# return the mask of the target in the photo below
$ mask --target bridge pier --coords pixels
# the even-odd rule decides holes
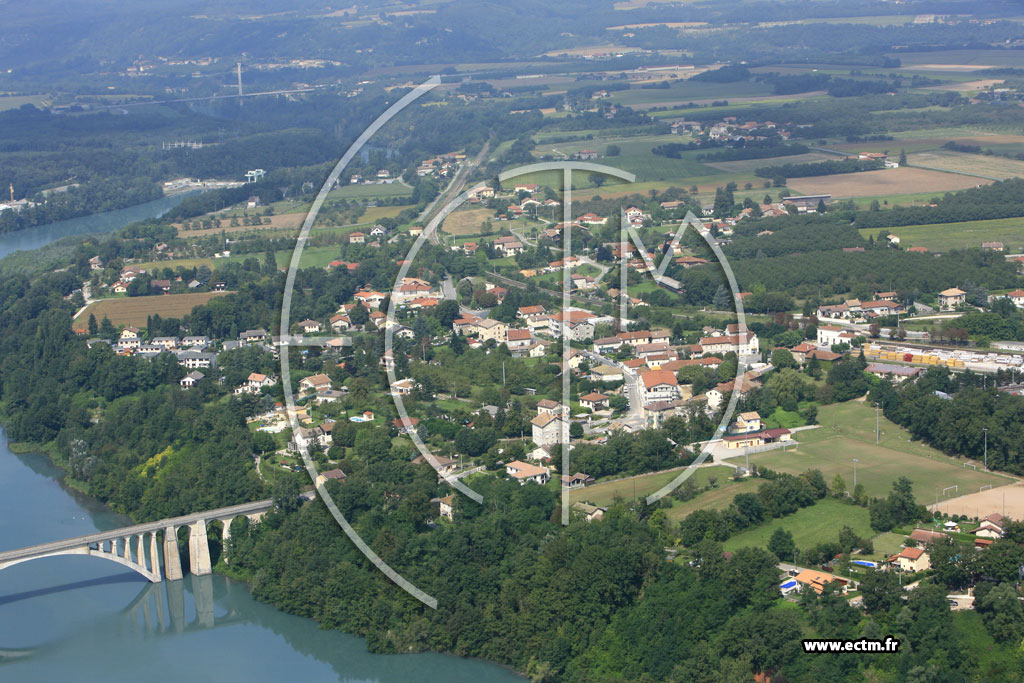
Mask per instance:
[[[199,520],[190,525],[189,544],[190,571],[193,576],[209,575],[212,571],[205,520]]]
[[[166,579],[169,581],[176,581],[181,580],[183,576],[177,542],[177,535],[175,526],[169,526],[165,529],[164,536],[164,566]]]
[[[221,557],[226,565],[228,562],[228,553],[227,555],[228,542],[230,538],[230,526],[234,518],[232,518],[218,520],[222,523],[222,542]]]
[[[157,535],[156,531],[150,533],[150,540],[149,555],[151,570],[156,577],[161,577],[161,572],[159,556],[159,549]]]

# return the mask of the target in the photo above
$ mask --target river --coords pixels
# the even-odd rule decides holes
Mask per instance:
[[[321,629],[312,620],[288,615],[252,598],[246,584],[215,575],[154,584],[116,564],[87,556],[64,556],[26,562],[0,571],[0,680],[7,681],[300,681],[384,681],[419,682],[522,681],[512,672],[489,663],[434,654],[378,655],[367,652],[363,638]],[[60,470],[41,454],[15,455],[9,450],[4,432],[0,434],[0,551],[121,527],[132,522],[92,499],[64,486]],[[87,230],[67,220],[62,227],[48,226],[52,240],[71,234],[113,230],[117,225]],[[171,207],[150,206],[127,220],[138,220]],[[13,234],[0,237],[0,253],[8,248]],[[21,237],[28,248],[44,246]]]
[[[113,211],[56,222],[23,230],[0,235],[0,259],[16,251],[25,251],[37,249],[59,239],[69,236],[106,233],[137,221],[160,216],[181,203],[187,194],[165,197],[143,204]]]

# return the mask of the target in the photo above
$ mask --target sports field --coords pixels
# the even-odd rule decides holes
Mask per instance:
[[[777,471],[798,474],[813,468],[819,469],[829,485],[836,474],[842,475],[850,491],[854,486],[854,457],[857,461],[857,483],[864,485],[867,495],[876,497],[887,495],[895,479],[905,475],[913,482],[915,495],[920,503],[925,504],[955,495],[951,489],[944,497],[941,490],[956,485],[960,494],[976,491],[983,486],[999,487],[1016,481],[1009,477],[964,467],[964,461],[951,458],[919,442],[913,442],[902,428],[882,418],[880,423],[881,439],[875,444],[875,410],[860,400],[821,407],[817,418],[821,425],[818,429],[802,431],[798,434],[799,446],[793,451],[768,453],[750,456],[751,462]],[[742,465],[742,458],[731,462]]]
[[[859,537],[872,538],[875,534],[870,525],[868,509],[845,503],[829,497],[818,501],[815,505],[801,509],[791,515],[774,519],[735,535],[725,541],[724,550],[734,551],[747,546],[766,547],[772,535],[778,527],[791,532],[798,548],[807,548],[822,542],[837,540],[839,531],[843,526],[849,526]],[[781,558],[790,561],[794,558]]]
[[[97,321],[101,321],[105,315],[115,326],[122,325],[145,326],[148,316],[158,314],[164,317],[173,317],[180,318],[189,313],[197,306],[205,304],[212,298],[233,293],[228,291],[216,292],[194,293],[122,298],[98,301],[86,308],[73,322],[74,327],[85,326],[90,314],[95,314]]]
[[[999,241],[1004,243],[1008,253],[1015,253],[1024,247],[1024,218],[1008,218],[1003,219],[896,227],[886,231],[901,237],[901,247],[923,246],[932,251],[944,251],[956,248],[979,248],[982,242]],[[879,229],[862,229],[860,234],[865,238],[878,235]]]
[[[1024,483],[1016,483],[1010,486],[987,489],[983,491],[975,491],[962,496],[949,498],[936,504],[930,504],[928,509],[937,510],[949,514],[967,515],[971,517],[983,517],[994,512],[999,513],[1016,520],[1024,520]]]

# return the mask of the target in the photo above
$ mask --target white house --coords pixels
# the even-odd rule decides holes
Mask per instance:
[[[516,460],[505,465],[507,475],[518,481],[522,485],[529,481],[543,485],[547,483],[550,477],[550,473],[547,468],[529,464]]]
[[[567,423],[562,414],[558,414],[545,413],[539,415],[531,420],[532,432],[532,440],[539,446],[543,446],[560,443],[562,439],[562,435]]]
[[[641,373],[640,377],[642,382],[643,398],[645,404],[661,401],[673,401],[679,398],[678,382],[675,373],[667,370],[652,370]]]

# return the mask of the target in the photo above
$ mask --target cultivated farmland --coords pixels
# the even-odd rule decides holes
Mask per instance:
[[[148,316],[156,314],[166,318],[171,317],[180,318],[189,313],[197,306],[205,304],[212,298],[229,294],[234,292],[215,292],[195,293],[134,297],[96,301],[86,308],[73,322],[74,327],[84,326],[87,322],[90,314],[94,314],[99,322],[106,315],[115,326],[121,325],[145,326]]]
[[[494,220],[493,212],[487,209],[470,209],[468,210],[456,211],[445,218],[442,227],[443,231],[453,235],[475,235],[480,234],[482,223],[488,220]]]
[[[915,166],[926,168],[938,169],[981,177],[1002,179],[1024,176],[1024,161],[1015,160],[1002,157],[962,153],[949,150],[934,150],[909,155],[908,161]]]
[[[896,169],[886,169],[854,173],[796,178],[792,179],[789,184],[793,191],[800,194],[831,194],[833,198],[841,198],[929,192],[941,193],[947,191],[967,189],[990,181],[973,176],[916,168],[903,167]]]

